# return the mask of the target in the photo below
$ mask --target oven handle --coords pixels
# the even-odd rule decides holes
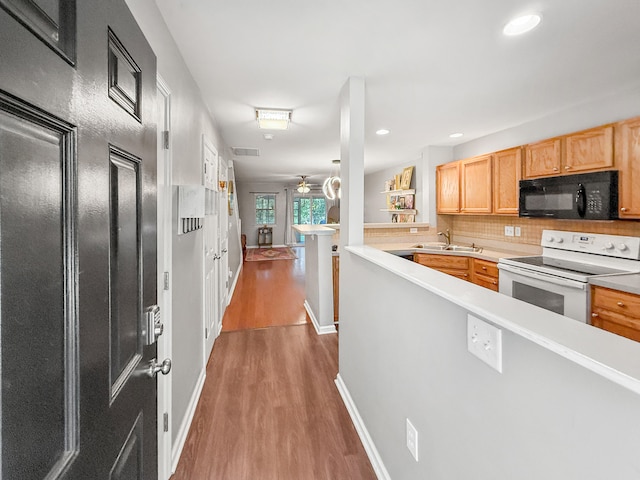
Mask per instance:
[[[520,275],[524,277],[534,278],[543,281],[580,290],[585,290],[588,284],[547,274],[519,268],[504,264],[499,263],[498,268],[505,271]]]

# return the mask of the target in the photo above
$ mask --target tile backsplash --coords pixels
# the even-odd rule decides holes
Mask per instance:
[[[438,229],[449,229],[452,233],[452,241],[459,242],[472,241],[481,246],[505,249],[517,251],[530,251],[532,247],[539,247],[543,230],[547,229],[631,236],[640,236],[640,221],[617,220],[609,221],[566,220],[516,217],[491,215],[482,216],[452,215],[438,215]],[[505,226],[521,227],[521,237],[504,236]]]

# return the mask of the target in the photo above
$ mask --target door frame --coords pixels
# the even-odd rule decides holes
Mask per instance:
[[[161,76],[157,73],[157,87],[158,95],[163,98],[164,110],[159,112],[158,123],[159,130],[158,153],[157,157],[158,167],[158,173],[163,172],[162,176],[158,175],[158,198],[157,265],[158,302],[164,326],[164,331],[157,341],[158,358],[172,358],[172,228],[173,224],[172,213],[172,199],[173,195],[172,168],[171,115],[171,91],[167,84]],[[157,393],[158,413],[158,480],[168,480],[173,473],[172,468],[172,373],[158,377]],[[169,290],[165,289],[165,272],[167,272]],[[164,130],[168,132],[168,145],[164,140]],[[166,431],[165,430],[165,414],[168,415]]]

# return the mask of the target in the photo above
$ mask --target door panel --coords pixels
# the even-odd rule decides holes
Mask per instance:
[[[2,397],[1,401],[2,429],[2,478],[42,478],[61,470],[77,448],[77,419],[76,304],[75,280],[77,275],[76,261],[66,251],[75,243],[71,216],[75,173],[74,131],[72,127],[15,99],[0,93],[0,246],[0,301]],[[33,448],[43,437],[50,440],[37,449]]]
[[[125,152],[110,147],[110,205],[111,209],[110,230],[110,283],[111,371],[112,399],[115,397],[142,358],[141,297],[141,249],[139,225],[141,220],[139,207],[141,198],[140,191],[139,164],[140,160]]]
[[[1,474],[3,479],[61,479],[156,478],[157,466],[156,380],[148,376],[149,362],[156,354],[156,345],[142,345],[143,310],[156,302],[156,130],[155,119],[156,59],[123,0],[82,0],[0,0],[0,93],[0,121],[0,284]],[[58,26],[58,38],[43,39],[35,26],[34,14],[44,15]],[[128,112],[108,94],[115,85],[135,103]],[[124,59],[118,57],[116,82],[108,64],[116,37]],[[135,76],[127,66],[130,57],[139,70]]]

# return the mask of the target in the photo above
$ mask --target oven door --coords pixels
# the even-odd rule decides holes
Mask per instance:
[[[498,263],[500,271],[499,280],[499,292],[512,297],[585,323],[588,321],[589,298],[588,284],[547,274]]]

